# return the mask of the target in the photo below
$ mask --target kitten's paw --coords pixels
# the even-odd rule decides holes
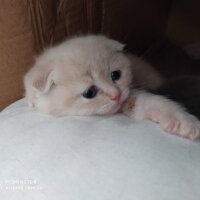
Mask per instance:
[[[177,133],[187,138],[192,139],[192,140],[197,138],[199,136],[199,132],[200,128],[199,124],[196,123],[190,120],[186,120],[181,123],[180,131]]]
[[[162,96],[152,94],[147,92],[141,91],[136,91],[134,95],[130,96],[124,105],[122,109],[123,113],[129,116],[130,118],[138,120],[142,120],[146,119],[152,121],[156,123],[166,132],[171,134],[175,134],[186,138],[193,139],[197,138],[200,134],[200,121],[194,116],[185,111],[183,107],[175,102],[168,99]]]
[[[166,119],[166,124],[163,120],[163,127],[166,132],[171,133],[178,133],[180,129],[180,125],[181,125],[180,121],[176,119],[168,119],[167,121]]]
[[[147,119],[159,124],[164,131],[170,134],[174,134],[179,135],[186,138],[193,139],[197,138],[199,136],[200,132],[200,122],[193,116],[187,113],[169,113],[169,111],[164,112],[160,113],[159,110],[157,113],[154,109],[154,111],[148,112],[147,115]]]

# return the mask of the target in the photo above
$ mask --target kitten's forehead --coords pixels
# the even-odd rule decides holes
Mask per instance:
[[[89,85],[93,84],[97,80],[108,80],[110,72],[113,70],[122,70],[122,72],[124,68],[128,69],[127,67],[129,64],[126,59],[123,55],[117,54],[116,55],[112,53],[112,55],[108,53],[107,57],[98,55],[98,57],[90,55],[89,57],[85,57],[84,55],[80,55],[82,56],[76,58],[74,57],[65,57],[65,58],[64,62],[59,63],[58,74],[58,79],[61,83],[65,85],[74,84],[78,82],[79,82],[79,84]],[[95,54],[99,54],[96,51]]]
[[[105,56],[102,57],[96,53],[96,52],[89,56],[84,54],[80,54],[79,56],[75,56],[71,57],[72,56],[66,56],[62,61],[58,60],[59,69],[58,71],[60,74],[60,76],[66,79],[70,80],[89,79],[93,79],[103,75],[105,75],[109,72],[110,68],[110,64],[109,61],[110,57],[108,54],[106,58]]]
[[[75,38],[68,40],[60,45],[50,50],[53,58],[60,60],[67,63],[71,61],[72,62],[78,67],[79,66],[84,65],[92,67],[96,67],[95,63],[101,64],[101,62],[104,62],[109,57],[118,52],[121,52],[123,48],[122,44],[116,41],[107,38],[102,36],[94,36],[90,35],[88,36]],[[101,65],[104,66],[106,65]]]
[[[110,72],[114,67],[119,69],[120,67],[127,66],[126,59],[122,52],[121,52],[123,45],[115,41],[108,39],[104,37],[93,37],[89,37],[79,38],[72,40],[68,41],[59,47],[52,50],[52,55],[53,60],[56,64],[57,72],[57,79],[60,83],[65,84],[74,83],[80,81],[84,82],[88,84],[96,79],[104,79],[108,78]]]
[[[109,72],[109,67],[105,65],[103,66],[97,64],[99,63],[90,63],[88,62],[84,64],[84,63],[80,65],[81,64],[74,62],[76,63],[71,63],[70,68],[66,67],[60,69],[62,70],[58,70],[57,73],[59,77],[58,79],[64,83],[66,84],[78,82],[80,83],[90,84],[96,80],[97,79],[105,78]]]

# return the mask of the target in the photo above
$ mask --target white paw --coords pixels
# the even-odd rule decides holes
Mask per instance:
[[[200,123],[197,118],[185,112],[176,111],[172,112],[168,110],[163,111],[161,112],[158,110],[153,110],[155,111],[151,111],[147,112],[146,118],[154,122],[159,124],[163,130],[170,134],[174,134],[179,135],[186,138],[193,139],[197,138],[199,136],[200,132]]]
[[[200,134],[200,121],[194,116],[185,111],[183,107],[175,102],[162,96],[156,95],[143,91],[135,91],[134,90],[135,94],[130,96],[130,97],[124,105],[122,110],[124,114],[128,115],[131,119],[142,120],[147,119],[152,121],[158,124],[162,129],[168,133],[178,135],[186,138],[193,139],[197,138]]]

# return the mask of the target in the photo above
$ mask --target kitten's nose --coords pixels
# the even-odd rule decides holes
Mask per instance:
[[[119,93],[113,96],[110,96],[110,98],[111,100],[119,102],[121,98],[121,93],[119,91]]]

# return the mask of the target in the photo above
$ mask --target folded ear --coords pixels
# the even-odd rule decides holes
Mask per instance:
[[[44,71],[41,71],[34,76],[32,80],[32,86],[37,90],[43,93],[45,93],[49,91],[53,85],[54,83],[53,78],[54,80],[54,71],[50,70],[46,70],[46,72],[44,68]]]
[[[53,69],[48,67],[49,66],[42,65],[44,66],[36,65],[33,67],[25,74],[24,79],[24,84],[26,92],[27,93],[28,93],[33,90],[34,90],[40,93],[45,93],[49,91],[53,85],[54,83],[54,75],[55,73]]]
[[[115,40],[108,38],[104,36],[100,36],[101,41],[99,42],[104,43],[104,45],[111,49],[115,51],[123,51],[123,49],[125,46],[125,45]]]
[[[118,51],[123,51],[123,50],[125,46],[125,45],[115,40],[112,40],[110,38],[108,43],[107,41],[107,45],[109,45],[113,50]]]

